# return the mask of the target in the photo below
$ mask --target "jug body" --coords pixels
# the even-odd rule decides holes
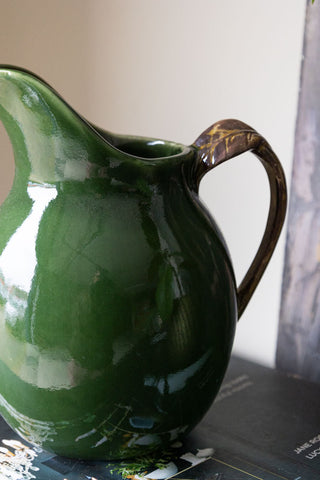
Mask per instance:
[[[103,458],[106,446],[112,458],[135,455],[140,450],[169,444],[191,429],[207,410],[219,388],[229,359],[236,321],[236,300],[234,279],[229,258],[215,224],[189,196],[186,185],[175,176],[163,185],[140,185],[136,191],[124,192],[122,188],[103,189],[77,185],[49,186],[29,184],[27,191],[33,202],[32,209],[9,239],[0,257],[0,273],[2,281],[0,339],[1,412],[6,420],[28,440],[60,455]]]
[[[230,357],[238,314],[239,298],[246,298],[237,288],[227,247],[215,222],[198,198],[198,184],[204,172],[203,138],[189,147],[165,141],[113,135],[93,127],[75,113],[45,83],[27,72],[4,67],[0,72],[0,115],[12,140],[16,162],[16,175],[12,189],[0,212],[0,412],[13,429],[29,442],[60,455],[88,459],[116,459],[135,456],[170,445],[184,436],[196,425],[207,411],[219,389]],[[1,99],[1,87],[6,96],[10,92],[14,100]],[[18,102],[22,103],[17,119],[16,114]],[[32,129],[32,120],[39,129]]]

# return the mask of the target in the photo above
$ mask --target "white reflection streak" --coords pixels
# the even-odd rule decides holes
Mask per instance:
[[[2,440],[2,443],[7,447],[0,447],[0,478],[10,480],[29,480],[38,478],[31,472],[35,472],[39,471],[39,467],[34,466],[33,462],[37,456],[36,451],[26,446],[19,441],[13,440]]]
[[[7,286],[15,286],[29,293],[37,262],[36,255],[36,240],[40,221],[43,213],[48,204],[56,197],[57,191],[55,187],[41,186],[31,184],[28,188],[28,195],[34,201],[32,209],[28,217],[16,231],[10,239],[0,258],[0,267]]]

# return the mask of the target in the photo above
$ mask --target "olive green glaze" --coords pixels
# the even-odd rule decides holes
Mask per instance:
[[[114,135],[95,128],[77,114],[43,81],[29,72],[13,67],[2,66],[0,70],[0,115],[13,145],[16,168],[14,184],[0,211],[0,412],[10,425],[26,440],[58,454],[89,459],[112,459],[144,454],[149,450],[169,445],[191,430],[207,411],[220,386],[229,360],[237,318],[238,295],[230,259],[220,232],[212,218],[200,203],[197,192],[200,177],[214,165],[205,163],[204,157],[209,147],[199,140],[189,147],[159,140]],[[283,219],[267,235],[276,241]],[[271,211],[279,207],[279,201],[272,201]],[[219,138],[220,148],[228,149]]]

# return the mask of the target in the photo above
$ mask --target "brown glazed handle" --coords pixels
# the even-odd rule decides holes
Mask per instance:
[[[203,132],[193,144],[199,150],[198,163],[196,167],[196,178],[198,186],[203,175],[218,165],[246,151],[250,151],[257,156],[262,163],[268,175],[270,190],[270,203],[268,219],[263,237],[255,257],[237,291],[238,313],[238,318],[240,318],[260,280],[272,255],[282,228],[286,212],[287,196],[286,184],[283,169],[277,157],[265,139],[252,128],[241,121],[228,119],[216,123]]]

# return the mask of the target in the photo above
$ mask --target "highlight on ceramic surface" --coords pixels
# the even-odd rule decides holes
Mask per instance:
[[[218,391],[229,361],[237,319],[243,312],[269,261],[281,230],[286,208],[286,186],[279,161],[265,140],[250,127],[237,120],[225,120],[210,127],[189,147],[168,141],[112,134],[92,125],[75,112],[52,88],[34,74],[16,67],[0,66],[0,116],[12,143],[15,161],[15,179],[11,190],[0,211],[0,412],[12,428],[24,439],[47,450],[61,455],[86,459],[111,459],[131,457],[169,445],[188,433],[203,417]],[[247,150],[256,154],[267,171],[271,194],[270,210],[266,230],[257,254],[241,285],[237,288],[228,252],[222,234],[198,197],[199,181],[205,173],[221,163]]]

